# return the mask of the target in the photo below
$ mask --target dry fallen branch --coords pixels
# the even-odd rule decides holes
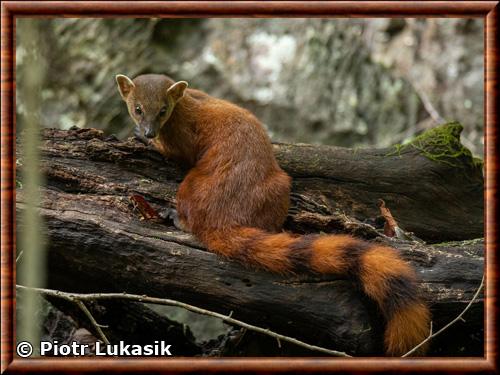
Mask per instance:
[[[447,329],[458,321],[463,319],[463,315],[467,312],[478,297],[483,287],[484,283],[484,274],[481,283],[473,297],[470,301],[466,307],[458,316],[435,333],[432,333],[432,325],[431,323],[430,333],[428,337],[419,344],[402,356],[402,357],[406,357],[412,354],[422,346],[428,342],[435,337],[439,335]]]
[[[96,331],[99,335],[102,340],[105,344],[111,344],[101,328],[106,326],[98,324],[93,316],[84,303],[82,299],[77,296],[72,294],[54,290],[46,290],[42,292],[42,289],[23,286],[21,285],[16,285],[16,288],[20,290],[34,291],[43,294],[63,299],[71,302],[77,305],[78,307],[84,314],[89,320]]]
[[[84,313],[88,318],[92,324],[95,328],[97,332],[102,339],[104,343],[109,345],[110,343],[108,339],[102,330],[101,327],[105,328],[105,326],[98,324],[95,319],[91,313],[82,301],[75,297],[74,301],[78,306]]]
[[[76,293],[69,293],[51,289],[27,287],[22,285],[16,285],[16,289],[34,291],[44,295],[63,299],[77,303],[81,308],[80,304],[84,306],[82,301],[92,301],[118,299],[121,300],[130,300],[138,302],[180,307],[193,312],[218,318],[229,324],[236,325],[246,329],[260,333],[277,339],[278,343],[284,341],[297,345],[312,351],[316,351],[334,356],[345,357],[352,357],[346,353],[308,344],[294,338],[279,334],[270,330],[252,325],[233,318],[231,317],[232,313],[227,316],[178,301],[169,299],[150,297],[143,295],[137,295],[125,293],[90,293],[86,294]],[[106,344],[110,343],[102,331],[100,326],[94,319],[86,307],[84,311],[89,318],[103,340]]]

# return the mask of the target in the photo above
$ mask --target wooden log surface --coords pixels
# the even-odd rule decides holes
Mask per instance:
[[[308,211],[330,214],[342,213],[359,220],[371,222],[380,215],[377,203],[379,199],[383,199],[402,228],[427,241],[434,242],[471,239],[483,237],[484,229],[483,214],[484,210],[482,166],[466,153],[460,142],[461,125],[449,124],[440,128],[433,134],[409,145],[382,149],[351,149],[328,146],[278,144],[274,145],[277,158],[283,169],[293,177],[292,212],[296,208]],[[137,192],[153,202],[161,205],[172,204],[178,184],[185,174],[174,162],[168,161],[151,148],[134,140],[118,141],[93,128],[70,131],[46,130],[44,134],[43,163],[49,184],[69,192],[104,194],[121,194],[127,192]]]
[[[63,131],[50,129],[43,132],[41,165],[46,177],[40,210],[46,225],[48,241],[48,285],[56,289],[84,292],[125,292],[175,299],[227,314],[232,311],[234,317],[313,343],[359,355],[380,353],[382,322],[372,303],[362,296],[348,279],[310,275],[280,276],[244,267],[209,253],[191,236],[159,222],[141,220],[128,200],[132,193],[142,194],[155,208],[173,205],[177,185],[182,179],[183,171],[173,163],[164,160],[157,152],[133,139],[121,141],[93,129]],[[454,174],[468,177],[461,184],[453,183],[451,170],[458,167],[445,163],[436,163],[440,167],[430,167],[432,161],[421,155],[417,148],[403,149],[398,155],[388,156],[388,150],[355,150],[303,145],[275,145],[279,162],[294,179],[292,203],[286,229],[302,232],[348,232],[377,241],[387,241],[415,266],[422,279],[422,287],[432,308],[435,328],[447,322],[465,306],[479,285],[482,276],[484,243],[480,240],[451,242],[432,246],[419,243],[389,240],[358,220],[374,223],[377,216],[376,199],[384,199],[402,227],[424,238],[445,240],[482,237],[482,230],[472,228],[483,218],[478,202],[465,196],[482,201],[476,194],[482,179],[472,164],[466,163]],[[480,298],[469,313],[470,324],[481,327],[483,306]],[[446,210],[448,219],[442,222],[437,212],[427,218],[424,213],[434,211],[430,196],[440,198],[434,205]],[[17,210],[25,208],[23,189],[17,191]],[[19,164],[17,172],[22,174],[22,143],[17,148]],[[417,211],[406,218],[403,213],[411,211],[408,204]],[[19,221],[18,230],[22,234],[23,223]]]

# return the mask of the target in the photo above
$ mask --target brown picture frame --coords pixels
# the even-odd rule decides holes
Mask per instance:
[[[346,371],[422,372],[440,371],[497,373],[497,284],[497,231],[496,227],[498,159],[497,149],[498,135],[497,107],[498,97],[498,1],[211,1],[32,1],[4,1],[1,6],[1,234],[1,372],[59,372],[74,373],[86,371],[153,372],[273,372],[298,371],[315,372]],[[174,358],[170,359],[74,358],[57,359],[47,358],[21,359],[14,356],[15,319],[15,172],[15,18],[20,17],[73,17],[250,17],[435,17],[484,18],[485,66],[485,208],[486,258],[485,307],[485,356],[481,358],[305,358]]]

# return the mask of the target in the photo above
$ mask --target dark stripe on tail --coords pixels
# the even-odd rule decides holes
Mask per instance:
[[[234,254],[234,258],[240,261],[243,265],[254,264],[253,256],[254,249],[258,248],[260,242],[265,239],[265,237],[269,235],[265,232],[259,231],[254,237],[248,238],[243,242],[243,246],[237,248]]]
[[[413,278],[403,275],[399,276],[390,278],[387,282],[387,296],[382,303],[381,309],[385,318],[389,321],[397,311],[400,311],[409,306],[422,300],[416,282]]]
[[[358,283],[361,283],[359,276],[361,268],[361,256],[373,247],[373,244],[360,240],[356,240],[356,242],[345,244],[342,249],[344,254],[345,259],[348,261],[348,276]]]
[[[316,234],[312,234],[310,235],[303,235],[295,242],[290,246],[288,256],[292,266],[292,272],[303,273],[312,273],[311,265],[311,261],[313,249],[313,244],[316,239],[321,236]]]

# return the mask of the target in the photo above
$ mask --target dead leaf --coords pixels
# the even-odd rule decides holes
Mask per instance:
[[[134,194],[129,197],[129,199],[132,204],[134,209],[138,211],[142,215],[141,219],[149,220],[153,219],[157,219],[160,217],[156,210],[148,203],[144,197],[138,194]]]
[[[386,206],[384,200],[380,199],[378,201],[381,214],[384,218],[385,219],[384,230],[384,234],[389,237],[393,237],[396,236],[396,232],[398,227],[397,223],[393,217],[390,211]]]

